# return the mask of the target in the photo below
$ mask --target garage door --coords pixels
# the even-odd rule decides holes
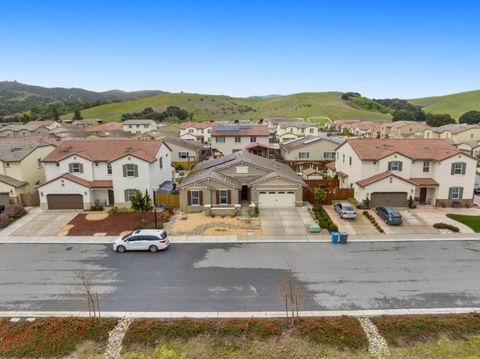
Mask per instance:
[[[259,200],[258,198],[260,208],[291,207],[295,207],[295,202],[296,196],[294,191],[260,191],[259,194]]]
[[[407,207],[407,193],[403,192],[376,192],[371,194],[370,206],[373,207],[384,206],[403,207]]]
[[[82,209],[84,208],[82,195],[76,194],[48,194],[47,197],[48,209]]]
[[[9,204],[9,193],[0,193],[0,205],[4,205],[5,206]]]

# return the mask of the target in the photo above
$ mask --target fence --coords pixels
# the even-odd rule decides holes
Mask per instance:
[[[20,194],[20,200],[23,205],[24,206],[28,207],[32,207],[39,206],[40,202],[39,195],[38,191],[34,191],[36,192],[24,193]]]
[[[155,199],[156,200],[156,204],[159,204],[171,206],[178,208],[180,207],[180,201],[179,194],[159,193],[157,193]]]
[[[308,180],[309,179],[303,181],[310,187],[308,188],[314,189],[318,187],[325,189],[330,191],[334,189],[339,188],[339,180],[337,179],[328,179]]]
[[[314,205],[326,204],[327,205],[331,205],[333,200],[345,200],[354,197],[354,189],[350,188],[335,188],[330,190],[326,190],[326,197],[323,203],[318,202],[315,198],[314,193],[315,189],[308,188],[303,190],[303,201],[307,201]]]

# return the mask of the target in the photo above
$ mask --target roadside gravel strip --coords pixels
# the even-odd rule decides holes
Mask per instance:
[[[380,333],[379,333],[377,328],[368,317],[360,317],[358,319],[364,331],[369,343],[369,352],[373,357],[381,359],[385,358],[390,356],[390,352],[386,341]]]
[[[133,319],[127,318],[122,318],[115,327],[109,334],[109,338],[107,348],[104,355],[106,359],[117,359],[121,356],[122,346],[123,339]]]

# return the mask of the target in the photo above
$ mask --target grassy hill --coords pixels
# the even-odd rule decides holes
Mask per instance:
[[[305,118],[326,116],[333,119],[388,120],[390,115],[368,110],[352,107],[342,100],[340,92],[325,92],[323,93],[301,93],[283,96],[244,98],[236,98],[218,95],[208,95],[184,93],[166,93],[155,96],[137,100],[114,103],[93,107],[82,111],[82,117],[87,118],[100,118],[106,121],[119,121],[123,113],[141,112],[145,107],[151,107],[160,112],[164,110],[169,106],[177,106],[192,113],[195,121],[220,120],[238,120],[242,121],[257,120],[265,117],[280,116]],[[67,119],[72,118],[72,113],[61,117]]]
[[[430,97],[409,100],[410,103],[422,106],[426,112],[437,113],[447,113],[457,119],[466,112],[473,110],[480,111],[480,90],[458,93],[444,96]]]

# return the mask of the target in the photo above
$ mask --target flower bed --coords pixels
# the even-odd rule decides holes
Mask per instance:
[[[321,207],[316,207],[312,208],[313,213],[321,229],[322,228],[326,229],[330,232],[333,232],[338,231],[338,226],[334,223],[333,222],[325,210]]]
[[[116,319],[99,319],[95,321],[87,318],[41,318],[31,322],[24,320],[17,322],[11,322],[7,319],[0,319],[0,357],[41,358],[56,358],[63,357],[75,351],[76,347],[83,342],[89,340],[100,344],[100,347],[104,347],[108,338],[108,333],[116,324]]]
[[[380,226],[376,220],[373,215],[371,215],[366,209],[365,211],[364,209],[363,214],[372,224],[380,233],[384,233],[384,231]]]
[[[5,207],[5,209],[0,215],[0,229],[2,229],[8,226],[9,224],[25,215],[27,212],[23,206],[21,205],[16,204],[12,204]]]
[[[448,224],[444,223],[435,223],[433,226],[434,228],[439,229],[446,229],[452,232],[459,232],[460,230],[459,228],[453,225]]]

